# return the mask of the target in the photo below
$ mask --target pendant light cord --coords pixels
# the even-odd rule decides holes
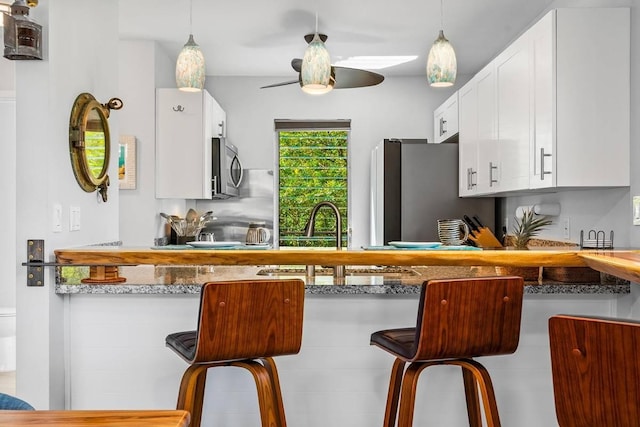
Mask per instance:
[[[443,0],[441,0],[441,31],[443,28]]]
[[[190,1],[190,5],[189,22],[190,29],[189,31],[191,35],[192,33],[192,5],[193,1],[191,0]]]

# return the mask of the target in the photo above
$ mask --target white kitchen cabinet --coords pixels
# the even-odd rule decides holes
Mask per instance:
[[[461,88],[459,95],[460,127],[460,196],[466,196],[508,193],[524,190],[629,186],[630,182],[630,16],[628,8],[574,8],[552,10],[503,51],[486,67],[468,82],[464,98]],[[471,166],[471,141],[476,141],[476,167]],[[492,89],[495,102],[493,109],[491,98]],[[487,74],[493,69],[493,79]]]
[[[499,183],[499,154],[496,137],[495,92],[495,75],[492,63],[477,74],[459,90],[458,100],[459,118],[459,196],[475,196],[490,193],[497,190]]]
[[[577,8],[555,10],[548,14],[529,31],[534,49],[534,130],[531,151],[530,188],[565,188],[630,186],[630,12],[628,8]]]
[[[226,132],[227,124],[226,113],[216,100],[213,98],[213,108],[212,112],[214,129],[214,137],[226,138]]]
[[[458,182],[459,192],[459,196],[475,196],[478,192],[477,183],[478,161],[478,118],[477,89],[474,78],[463,86],[458,92],[459,120],[459,177]]]
[[[451,96],[439,107],[434,112],[434,143],[441,143],[457,135],[459,130],[458,121],[459,112],[458,111],[458,92],[456,92]]]
[[[156,198],[199,199],[212,199],[211,179],[212,175],[212,139],[215,135],[214,108],[214,99],[207,91],[195,92],[186,92],[175,89],[157,89],[156,98]]]
[[[529,37],[526,35],[519,38],[506,49],[494,60],[495,66],[497,130],[497,143],[500,156],[499,166],[500,170],[499,185],[494,188],[495,191],[510,191],[527,189],[529,185],[529,163],[531,136],[532,88],[530,72],[532,60]]]
[[[496,75],[494,66],[492,62],[480,71],[474,78],[477,92],[477,116],[478,174],[478,194],[487,194],[500,191],[502,184],[502,177],[501,154],[497,138],[496,93]]]

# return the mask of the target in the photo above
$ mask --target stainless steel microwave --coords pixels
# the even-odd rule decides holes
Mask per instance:
[[[224,199],[238,196],[243,177],[243,170],[242,165],[238,157],[238,149],[232,144],[227,142],[225,138],[212,138],[212,199]]]

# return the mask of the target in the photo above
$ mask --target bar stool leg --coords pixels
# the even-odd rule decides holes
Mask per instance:
[[[455,364],[472,373],[479,386],[482,397],[483,405],[488,427],[501,427],[495,395],[491,379],[488,372],[484,366],[472,359],[461,359],[459,360],[445,362],[448,364]]]
[[[208,368],[213,365],[205,364],[207,365],[191,365],[185,372],[182,378],[178,397],[177,408],[188,411],[191,415],[191,420],[190,427],[200,427],[206,378]]]
[[[395,427],[396,418],[397,414],[401,388],[403,379],[404,369],[405,363],[402,359],[396,358],[392,368],[388,393],[383,427]]]
[[[260,410],[261,423],[262,427],[286,427],[286,423],[280,416],[277,403],[274,399],[274,391],[272,385],[272,380],[267,369],[261,364],[253,360],[246,360],[244,361],[232,362],[231,366],[240,367],[246,369],[253,375],[256,385]]]
[[[469,423],[470,427],[482,427],[482,417],[479,399],[477,384],[473,373],[466,369],[462,368],[467,408]]]
[[[273,392],[273,397],[274,403],[277,409],[278,417],[282,426],[285,427],[286,423],[284,408],[278,373],[275,362],[272,357],[262,358],[261,360],[267,371],[271,380],[271,384]]]
[[[417,385],[420,373],[426,368],[441,363],[439,362],[412,362],[405,371],[402,383],[398,422],[398,427],[412,427],[413,423],[413,418],[415,405],[415,401]]]

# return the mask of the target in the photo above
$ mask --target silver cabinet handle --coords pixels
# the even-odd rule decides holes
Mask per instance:
[[[224,134],[224,121],[221,121],[218,125],[219,129],[218,136],[223,136]]]
[[[498,180],[493,178],[493,171],[498,169],[498,166],[493,164],[493,162],[489,162],[489,183],[490,187],[492,187],[494,183],[498,183]]]
[[[442,118],[440,118],[439,128],[439,135],[441,136],[447,133],[446,125],[447,121]]]
[[[544,152],[544,148],[540,148],[540,179],[544,181],[544,176],[548,174],[552,174],[553,173],[549,171],[545,171],[544,165],[544,161],[545,157],[550,157],[553,155],[551,154],[545,154]]]
[[[474,181],[474,176],[477,172],[472,169],[474,168],[467,168],[467,190],[473,190],[473,187],[477,185]]]

